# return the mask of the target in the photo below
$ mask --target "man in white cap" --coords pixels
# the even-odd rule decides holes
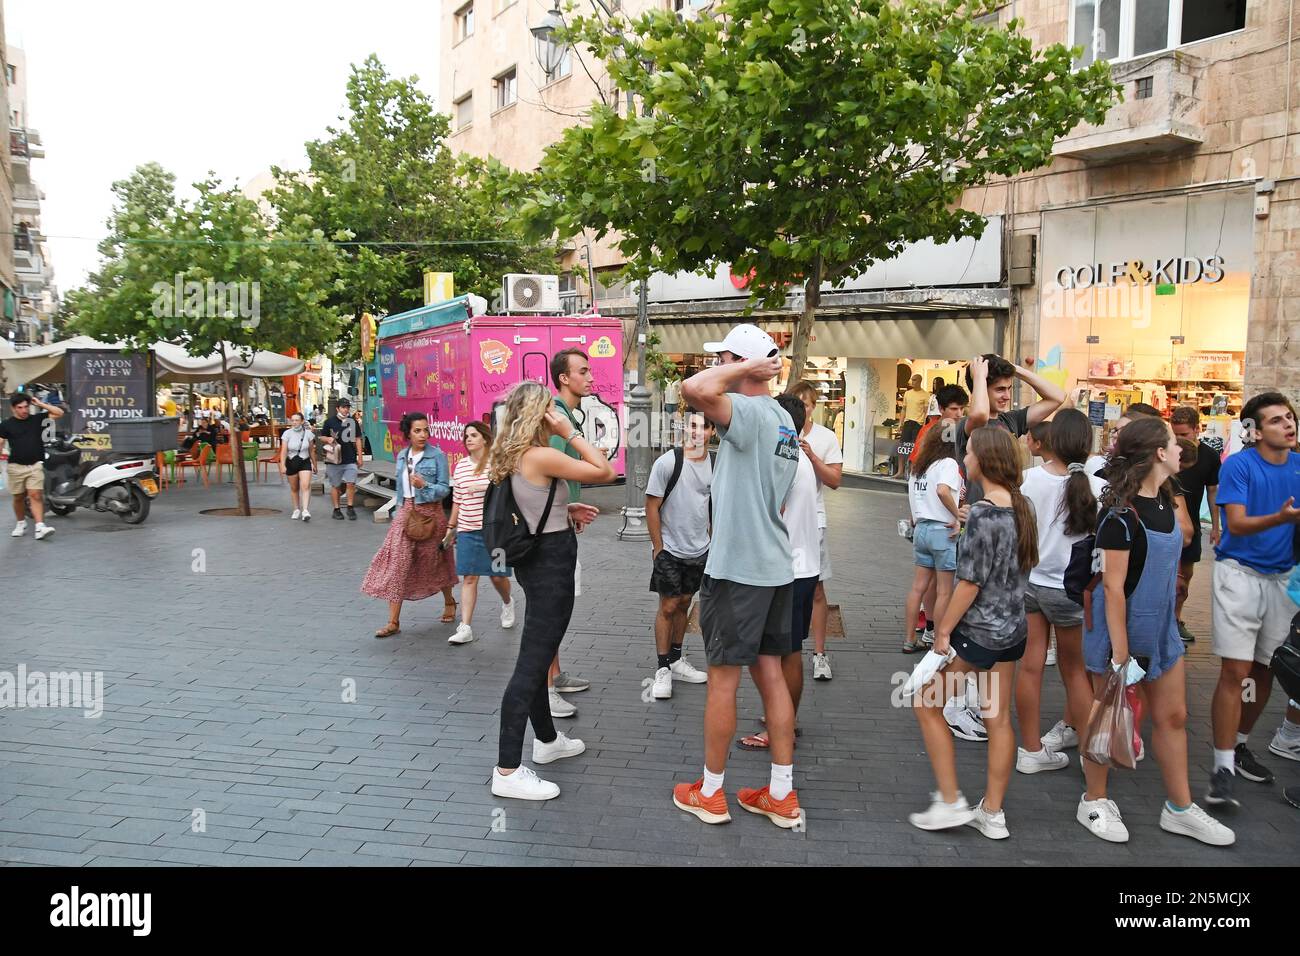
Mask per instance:
[[[716,425],[721,441],[713,483],[713,537],[700,591],[702,631],[710,667],[705,717],[705,765],[702,779],[674,786],[674,804],[709,824],[731,820],[723,785],[727,754],[736,730],[736,697],[742,668],[747,666],[763,698],[772,762],[769,786],[738,790],[739,805],[785,828],[799,827],[803,817],[793,785],[793,703],[782,670],[782,658],[791,653],[793,561],[790,540],[780,512],[797,473],[800,448],[792,417],[770,396],[768,384],[781,370],[779,351],[772,338],[754,325],[745,324],[733,327],[722,342],[706,343],[703,348],[718,355],[718,363],[683,382],[683,399]]]

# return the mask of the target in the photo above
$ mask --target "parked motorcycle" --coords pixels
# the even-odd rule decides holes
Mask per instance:
[[[152,498],[158,494],[158,483],[152,456],[109,453],[108,457],[96,463],[81,462],[83,451],[75,442],[83,440],[84,436],[59,437],[45,448],[45,502],[53,513],[60,516],[68,514],[80,507],[114,514],[126,523],[134,525],[142,523],[148,516]]]

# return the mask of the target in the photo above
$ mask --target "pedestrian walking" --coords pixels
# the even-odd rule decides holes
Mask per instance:
[[[319,434],[326,447],[326,474],[333,506],[332,517],[337,520],[344,520],[340,490],[346,488],[346,517],[350,520],[356,520],[355,500],[358,464],[363,452],[362,436],[357,424],[351,413],[350,399],[342,398],[337,401],[335,417],[329,419],[321,426]]]
[[[646,521],[652,544],[652,571],[649,589],[660,598],[654,626],[657,663],[652,684],[652,698],[662,700],[671,698],[674,678],[687,683],[706,683],[708,674],[693,667],[683,654],[684,638],[691,601],[701,585],[709,550],[711,527],[710,519],[713,470],[708,447],[715,432],[710,422],[693,409],[687,407],[684,446],[665,452],[653,464],[646,488]]]
[[[490,482],[488,466],[493,437],[490,427],[483,422],[473,421],[464,426],[462,441],[467,453],[457,464],[452,475],[452,509],[443,545],[448,548],[454,544],[456,567],[461,576],[461,620],[448,642],[452,644],[465,644],[474,640],[472,623],[477,601],[479,578],[486,575],[502,600],[500,623],[503,629],[513,628],[515,621],[515,608],[511,598],[510,579],[512,569],[503,562],[494,562],[488,551],[483,534],[483,504]]]
[[[308,521],[312,518],[309,510],[312,480],[317,464],[314,432],[305,425],[304,416],[295,412],[290,418],[290,426],[280,436],[280,466],[287,479],[293,505],[292,520]]]
[[[1085,473],[1093,429],[1084,413],[1069,408],[1058,411],[1037,451],[1044,464],[1026,471],[1020,491],[1035,507],[1039,561],[1031,571],[1025,596],[1028,642],[1016,674],[1015,706],[1022,745],[1017,749],[1016,770],[1026,774],[1069,767],[1069,758],[1062,751],[1078,744],[1078,728],[1086,729],[1092,701],[1092,690],[1083,661],[1083,609],[1066,594],[1064,578],[1074,544],[1095,531],[1099,498],[1106,483]],[[1049,628],[1055,632],[1058,670],[1066,692],[1066,714],[1046,735],[1040,735],[1040,706],[1043,675],[1047,657]]]
[[[1158,820],[1162,829],[1220,847],[1234,843],[1234,833],[1193,802],[1188,781],[1184,645],[1178,633],[1175,612],[1177,570],[1185,539],[1175,508],[1175,492],[1171,479],[1181,463],[1178,440],[1163,419],[1144,416],[1132,420],[1122,432],[1105,470],[1108,484],[1101,497],[1102,513],[1097,523],[1096,546],[1100,554],[1101,580],[1092,593],[1091,606],[1085,617],[1084,659],[1098,693],[1112,671],[1123,672],[1126,685],[1142,682],[1154,729],[1153,742],[1167,797]],[[1109,842],[1127,843],[1129,836],[1116,803],[1107,794],[1109,767],[1083,758],[1087,787],[1077,807],[1076,820],[1094,835]]]
[[[0,455],[8,445],[9,452],[6,477],[16,519],[11,537],[23,537],[26,529],[26,516],[29,509],[35,521],[34,538],[39,541],[54,533],[55,529],[44,522],[44,448],[46,437],[53,438],[53,427],[48,427],[51,419],[57,420],[63,416],[63,409],[35,398],[29,392],[16,392],[9,397],[12,416],[0,424]],[[42,410],[33,415],[32,405]]]
[[[446,528],[446,516],[441,502],[449,493],[449,477],[445,454],[429,442],[429,421],[425,413],[411,412],[403,416],[399,429],[408,445],[399,452],[395,465],[397,508],[381,547],[372,561],[361,588],[364,594],[389,601],[389,619],[387,625],[376,632],[375,637],[384,638],[400,633],[400,615],[403,602],[423,600],[453,585],[456,580],[454,556],[442,546]]]
[[[964,465],[967,481],[980,483],[984,495],[972,506],[958,550],[954,593],[935,632],[934,653],[956,655],[933,680],[965,688],[968,675],[980,675],[982,716],[988,734],[987,785],[983,799],[972,810],[958,786],[954,743],[938,703],[947,695],[926,687],[917,692],[915,710],[938,787],[928,810],[908,816],[913,826],[929,831],[969,824],[991,839],[1009,838],[1003,804],[1015,757],[1015,738],[1010,711],[1016,661],[1024,655],[1026,640],[1024,597],[1030,571],[1038,561],[1037,535],[1032,505],[1020,492],[1021,473],[1018,447],[1007,429],[983,426],[970,433]]]
[[[560,788],[521,764],[525,727],[530,720],[534,731],[533,760],[539,765],[583,753],[586,744],[554,730],[547,676],[570,621],[574,605],[573,585],[577,555],[576,531],[594,519],[598,510],[591,505],[561,507],[565,500],[556,494],[560,481],[609,482],[615,472],[602,452],[583,436],[569,417],[555,408],[551,394],[536,381],[526,380],[510,391],[491,453],[490,477],[497,486],[507,481],[530,533],[536,536],[536,548],[525,563],[517,563],[513,570],[526,598],[518,658],[501,703],[498,762],[492,773],[491,792],[496,796],[543,801],[559,796]],[[581,456],[580,461],[549,445],[551,436],[560,438]]]
[[[733,327],[722,342],[705,343],[704,350],[718,354],[718,363],[683,382],[683,398],[715,424],[722,439],[713,486],[714,531],[701,588],[701,624],[710,671],[705,711],[704,776],[693,783],[680,783],[673,789],[673,805],[712,825],[731,821],[723,784],[727,757],[736,729],[736,697],[743,667],[748,667],[763,700],[772,760],[769,785],[737,792],[740,805],[784,828],[800,826],[804,818],[793,783],[793,705],[780,660],[790,653],[794,579],[790,538],[780,512],[798,469],[800,450],[792,418],[769,394],[769,383],[781,373],[779,350],[770,335],[750,323]]]

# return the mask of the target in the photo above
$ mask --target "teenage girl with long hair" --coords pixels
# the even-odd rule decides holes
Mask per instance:
[[[555,731],[550,709],[546,674],[567,629],[574,605],[574,575],[578,552],[574,524],[585,525],[596,514],[592,506],[569,507],[566,490],[559,487],[562,482],[605,483],[614,479],[614,470],[602,452],[589,442],[567,417],[556,410],[549,390],[532,380],[520,383],[509,394],[491,455],[490,474],[494,485],[507,481],[531,533],[540,535],[538,545],[528,560],[513,567],[526,599],[518,660],[502,699],[498,762],[492,773],[491,791],[496,796],[543,801],[559,796],[559,786],[539,778],[532,769],[521,765],[525,725],[531,720],[534,731],[533,762],[543,764],[582,753],[586,744]],[[582,456],[579,461],[548,445],[552,435],[561,437]],[[548,495],[556,491],[546,522],[542,522]]]
[[[1077,730],[1086,726],[1093,693],[1084,667],[1082,646],[1083,610],[1065,593],[1064,576],[1075,543],[1095,530],[1099,497],[1106,483],[1085,473],[1085,465],[1092,442],[1092,428],[1086,415],[1074,409],[1058,410],[1037,450],[1044,463],[1025,472],[1021,491],[1035,507],[1039,561],[1030,573],[1025,599],[1029,639],[1016,675],[1015,704],[1022,745],[1017,752],[1016,769],[1023,773],[1062,769],[1070,763],[1063,750],[1078,745]],[[1067,705],[1065,719],[1057,723],[1046,736],[1040,737],[1040,703],[1049,627],[1055,630],[1059,672],[1066,691]]]
[[[915,573],[905,604],[903,652],[911,654],[924,649],[920,634],[912,632],[912,623],[917,617],[921,602],[933,584],[935,588],[935,601],[930,611],[935,620],[941,620],[953,587],[953,575],[956,565],[956,539],[960,526],[958,514],[963,485],[956,458],[956,444],[943,428],[927,430],[909,476],[909,504],[912,512]]]
[[[1109,460],[1096,539],[1101,558],[1101,581],[1091,593],[1091,607],[1085,616],[1084,659],[1095,688],[1100,689],[1114,668],[1141,680],[1154,728],[1153,744],[1167,794],[1159,822],[1162,829],[1221,847],[1235,842],[1235,834],[1193,802],[1188,781],[1184,647],[1175,622],[1176,580],[1184,539],[1171,478],[1179,469],[1180,449],[1171,429],[1162,419],[1142,417],[1124,427]],[[1128,833],[1115,803],[1107,797],[1108,767],[1084,759],[1087,788],[1077,808],[1076,819],[1100,839],[1118,843],[1128,842]]]
[[[987,425],[971,432],[964,463],[968,481],[980,481],[985,497],[972,505],[958,550],[955,590],[936,629],[934,651],[945,655],[951,649],[956,655],[934,679],[945,686],[942,692],[931,683],[918,692],[914,705],[938,787],[929,810],[909,815],[909,822],[921,829],[936,830],[969,824],[991,839],[1008,838],[1003,803],[1016,753],[1010,710],[1016,663],[1025,653],[1026,637],[1024,598],[1030,569],[1038,562],[1037,532],[1031,503],[1020,492],[1020,461],[1016,440],[1003,428]],[[972,810],[958,787],[953,739],[940,708],[957,687],[964,693],[968,673],[980,676],[984,723],[988,733],[987,786],[983,800]]]

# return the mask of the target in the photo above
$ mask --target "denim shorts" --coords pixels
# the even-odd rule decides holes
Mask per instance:
[[[951,530],[945,523],[929,519],[922,519],[916,523],[913,536],[915,566],[950,572],[956,570],[956,538],[950,536]]]

